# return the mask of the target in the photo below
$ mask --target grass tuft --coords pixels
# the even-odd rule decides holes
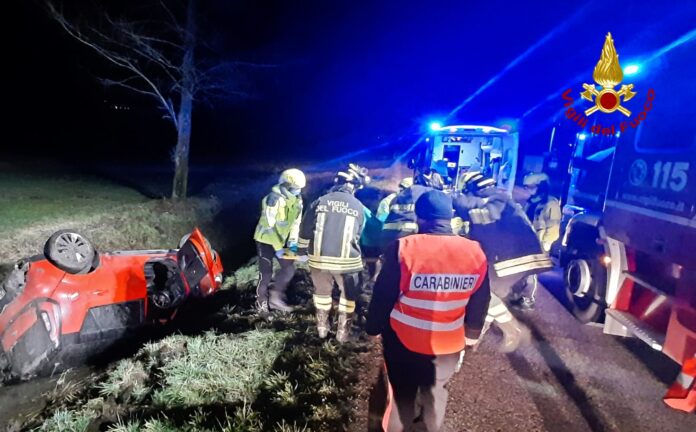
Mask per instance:
[[[37,430],[44,432],[85,432],[88,428],[92,419],[97,415],[87,410],[72,411],[67,409],[58,409],[52,416],[46,419],[46,420]]]
[[[211,332],[188,340],[185,355],[175,357],[161,367],[160,373],[164,378],[162,388],[157,390],[152,397],[154,405],[162,407],[195,406],[216,403],[227,403],[254,398],[257,389],[270,369],[276,357],[283,347],[287,334],[282,332],[262,331],[249,331],[240,335],[217,335]]]

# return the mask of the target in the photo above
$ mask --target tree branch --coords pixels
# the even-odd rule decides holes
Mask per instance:
[[[133,60],[126,55],[118,54],[107,48],[92,40],[77,27],[69,22],[63,13],[57,10],[50,0],[47,4],[51,15],[68,34],[82,44],[90,48],[96,52],[103,58],[115,65],[131,72],[141,79],[150,90],[149,91],[138,89],[139,93],[154,96],[167,112],[173,122],[177,129],[178,125],[173,105],[168,102],[160,88],[155,83],[151,78],[147,76],[143,70],[137,66]],[[108,36],[92,28],[91,31],[104,40],[107,44],[123,45],[114,38]],[[125,82],[115,82],[121,86],[134,90],[137,88],[125,84]]]

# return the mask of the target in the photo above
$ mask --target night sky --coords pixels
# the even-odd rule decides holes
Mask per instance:
[[[246,69],[238,81],[252,97],[217,101],[197,106],[193,120],[192,163],[233,163],[251,160],[322,160],[390,141],[389,151],[397,153],[415,140],[429,121],[442,119],[489,80],[495,80],[455,114],[450,122],[518,125],[523,152],[540,152],[547,143],[552,122],[562,106],[560,96],[543,101],[557,90],[589,82],[607,31],[612,32],[622,63],[646,56],[696,28],[696,4],[692,1],[586,1],[582,2],[438,1],[341,1],[199,0],[200,26],[210,48],[205,55],[273,66]],[[151,100],[103,88],[93,77],[106,72],[105,63],[64,34],[46,15],[41,2],[13,0],[8,14],[16,28],[11,34],[9,55],[10,79],[6,87],[10,97],[9,136],[15,137],[3,145],[2,155],[104,161],[166,163],[176,133]],[[696,66],[696,43],[692,40],[669,55],[690,57]],[[114,111],[112,105],[130,106],[130,110]]]

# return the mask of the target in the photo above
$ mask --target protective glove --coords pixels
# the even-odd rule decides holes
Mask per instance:
[[[281,248],[281,249],[275,251],[275,254],[278,259],[283,259],[285,254],[285,250]]]
[[[289,245],[288,246],[289,250],[296,254],[298,250],[298,246],[297,242],[291,242],[287,244]]]

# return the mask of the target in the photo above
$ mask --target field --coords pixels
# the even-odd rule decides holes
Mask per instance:
[[[173,324],[149,333],[107,360],[55,374],[52,378],[37,380],[41,384],[15,383],[0,389],[0,426],[12,430],[73,431],[102,430],[124,431],[263,430],[345,430],[355,417],[366,415],[355,406],[356,393],[369,391],[359,385],[357,374],[364,369],[362,362],[370,355],[372,344],[364,340],[344,346],[319,340],[314,332],[307,269],[299,269],[289,293],[292,302],[303,306],[294,314],[263,319],[252,312],[257,272],[254,260],[238,268],[226,267],[225,289],[207,303],[192,303],[181,310]],[[48,174],[23,174],[7,171],[0,176],[0,185],[6,193],[0,199],[0,269],[7,271],[17,258],[41,252],[45,239],[56,229],[73,228],[87,235],[99,250],[175,247],[182,234],[199,225],[217,248],[242,248],[249,240],[230,238],[232,232],[247,233],[254,216],[228,210],[260,199],[268,181],[261,180],[247,186],[247,193],[233,192],[240,201],[230,203],[230,195],[226,196],[228,211],[217,197],[193,198],[181,203],[163,199],[150,199],[129,188],[92,177]],[[23,404],[12,400],[12,394],[22,394]],[[253,249],[244,254],[247,261]]]

